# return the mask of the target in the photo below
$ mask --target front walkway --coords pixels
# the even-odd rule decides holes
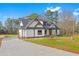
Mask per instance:
[[[0,49],[0,57],[1,55],[4,56],[55,56],[53,55],[58,56],[56,55],[61,56],[69,56],[78,55],[76,54],[64,51],[57,49],[48,47],[35,44],[27,42],[25,42],[16,38],[12,38],[8,39],[9,38],[5,39],[4,39],[2,43],[2,47]]]

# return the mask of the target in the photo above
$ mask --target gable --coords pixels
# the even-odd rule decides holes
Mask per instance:
[[[43,21],[35,20],[27,27],[43,27],[42,23],[43,25]]]
[[[43,29],[43,25],[39,23],[34,27],[42,27]]]
[[[28,26],[31,27],[35,27],[35,26],[38,22],[39,21],[34,21]]]

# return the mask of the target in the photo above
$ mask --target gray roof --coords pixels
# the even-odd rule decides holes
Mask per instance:
[[[33,20],[26,19],[22,18],[19,19],[21,22],[22,20],[23,26],[20,27],[24,29],[27,28],[30,23],[31,25],[31,23]]]
[[[40,19],[38,20],[42,20],[44,23],[43,27],[46,29],[57,29],[55,28],[59,29],[57,25],[56,27],[56,25],[52,23],[52,24],[49,23],[45,20]],[[28,28],[29,25],[34,21],[36,20],[25,19],[21,18],[20,20],[22,21],[23,25],[21,28],[25,29]],[[29,28],[32,29],[34,28]]]

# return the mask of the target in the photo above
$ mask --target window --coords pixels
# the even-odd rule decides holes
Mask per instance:
[[[42,30],[38,30],[38,35],[42,35]]]

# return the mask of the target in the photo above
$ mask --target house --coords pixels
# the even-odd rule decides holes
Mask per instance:
[[[41,37],[53,35],[59,35],[60,34],[60,30],[59,29],[55,24],[51,24],[46,21],[40,19],[30,20],[26,19],[22,19],[21,21],[20,19],[20,25],[19,32],[19,36],[20,38],[31,37]],[[56,29],[57,29],[57,30],[56,31]]]

